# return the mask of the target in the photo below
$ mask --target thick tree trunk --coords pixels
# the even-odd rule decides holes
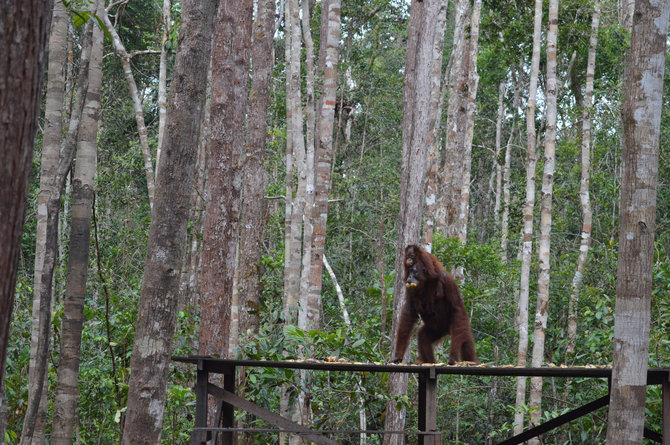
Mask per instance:
[[[592,25],[588,53],[584,101],[582,113],[581,149],[581,163],[580,198],[583,220],[579,253],[575,273],[572,280],[569,303],[566,356],[574,353],[576,343],[577,321],[577,305],[583,280],[583,274],[591,242],[592,214],[589,187],[590,180],[591,134],[594,81],[595,63],[601,1],[596,1],[592,18]]]
[[[228,356],[231,303],[239,233],[239,221],[241,206],[242,170],[241,166],[245,136],[244,132],[247,106],[251,32],[253,4],[251,0],[226,0],[220,4],[218,17],[214,29],[214,45],[212,51],[212,90],[210,124],[211,142],[207,184],[207,203],[204,223],[201,283],[199,353],[203,355]]]
[[[111,36],[114,48],[121,61],[133,104],[140,143],[144,161],[145,176],[147,183],[147,189],[150,206],[153,207],[155,192],[154,170],[151,152],[148,140],[148,130],[145,123],[143,108],[135,79],[130,66],[130,57],[117,32],[110,20],[106,10],[104,10],[99,17],[101,18],[107,30]]]
[[[546,102],[547,118],[544,149],[544,167],[541,203],[540,238],[538,251],[539,261],[538,291],[533,342],[532,361],[532,367],[541,367],[544,359],[545,334],[547,326],[549,297],[551,230],[553,193],[553,181],[555,169],[555,158],[557,107],[557,87],[556,74],[558,27],[558,0],[549,0],[547,46]],[[541,418],[542,382],[542,377],[531,377],[529,404],[531,408],[531,422],[535,425],[539,423]],[[539,439],[530,439],[529,444],[539,444]]]
[[[248,331],[256,332],[259,326],[259,319],[256,311],[259,306],[261,245],[265,223],[264,217],[266,206],[264,194],[266,181],[264,168],[265,148],[267,137],[267,111],[270,100],[270,82],[273,65],[273,42],[275,5],[273,0],[260,0],[258,5],[254,28],[252,51],[253,71],[249,106],[248,129],[244,165],[244,177],[241,233],[240,231],[239,278],[237,287],[239,294],[239,332],[243,335]]]
[[[530,266],[532,253],[533,233],[533,219],[535,200],[535,173],[537,160],[536,145],[535,111],[540,57],[542,17],[542,0],[535,0],[535,9],[533,39],[533,50],[531,63],[530,82],[526,112],[527,151],[526,158],[526,194],[523,212],[523,222],[520,283],[516,324],[519,334],[519,339],[517,355],[517,366],[526,367],[528,346],[528,308],[530,285]],[[514,434],[519,434],[523,431],[526,382],[526,377],[518,377],[517,381],[514,429]]]
[[[612,445],[642,443],[645,413],[646,379],[648,360],[654,243],[659,155],[659,144],[667,34],[670,5],[667,1],[649,0],[637,0],[633,22],[630,51],[626,66],[622,113],[623,129],[622,177],[620,215],[619,256],[617,271],[617,293],[615,313],[613,369],[608,421],[607,444]]]
[[[399,234],[396,249],[395,270],[396,270],[392,332],[392,350],[395,346],[395,339],[399,317],[404,300],[405,288],[402,275],[404,251],[407,244],[418,242],[420,238],[421,220],[428,156],[428,141],[431,130],[431,77],[435,60],[433,56],[434,39],[438,38],[442,39],[443,35],[436,35],[437,23],[441,10],[445,5],[442,0],[412,0],[407,46],[407,51],[403,92],[403,140],[400,207],[397,225]],[[398,410],[393,399],[397,395],[406,393],[408,378],[406,373],[392,373],[389,378],[389,394],[391,399],[386,408],[385,430],[400,430],[404,428],[405,410]],[[400,444],[404,439],[399,435],[385,435],[384,445]],[[409,357],[409,350],[403,359],[406,363]]]
[[[176,309],[179,297],[179,277],[184,254],[199,130],[203,115],[213,27],[216,4],[213,0],[187,0],[182,2],[182,11],[179,44],[168,103],[168,119],[166,125],[165,149],[158,170],[157,187],[152,216],[130,371],[127,414],[123,436],[123,444],[159,444],[162,424]]]
[[[93,28],[92,46],[89,67],[89,84],[77,144],[77,161],[73,178],[72,211],[67,280],[62,322],[60,358],[58,373],[58,382],[54,404],[54,415],[51,443],[61,445],[71,445],[77,418],[79,361],[88,268],[91,215],[95,186],[98,122],[101,103],[103,35],[102,30],[97,26]],[[104,4],[99,0],[93,6],[97,15],[101,14]]]
[[[17,270],[25,212],[25,201],[30,173],[35,132],[37,127],[40,99],[40,84],[46,60],[44,56],[49,26],[52,2],[19,0],[0,2],[0,109],[14,112],[0,114],[0,169],[0,188],[3,192],[0,201],[0,243],[3,247],[0,251],[0,381],[4,381],[4,374],[7,344],[14,297]]]

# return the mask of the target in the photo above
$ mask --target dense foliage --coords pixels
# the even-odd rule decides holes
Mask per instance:
[[[392,307],[395,224],[398,209],[404,55],[408,9],[405,0],[349,0],[343,2],[339,98],[351,106],[352,113],[335,117],[339,125],[334,165],[326,253],[341,286],[352,323],[346,327],[331,278],[324,278],[322,328],[308,333],[283,324],[283,205],[280,199],[270,199],[262,265],[261,329],[241,340],[240,358],[283,359],[305,349],[315,358],[338,357],[360,362],[386,362],[390,354],[390,312],[382,333],[382,300]],[[611,365],[617,255],[621,135],[619,111],[622,67],[627,35],[617,24],[616,1],[604,1],[596,65],[591,191],[594,219],[592,245],[578,307],[578,342],[574,356],[565,357],[569,291],[577,259],[581,225],[579,190],[580,171],[579,96],[583,87],[591,10],[589,1],[561,1],[559,32],[559,119],[554,199],[549,316],[545,356],[546,363],[578,365]],[[517,256],[525,182],[524,100],[532,42],[532,2],[485,0],[478,63],[480,77],[472,161],[472,194],[468,243],[437,237],[433,251],[446,267],[464,267],[462,291],[470,313],[480,361],[490,364],[515,364],[518,336],[514,325],[519,277]],[[116,443],[125,403],[129,365],[150,214],[136,124],[119,61],[107,41],[104,62],[104,87],[92,251],[82,349],[78,438],[83,443]],[[439,424],[445,443],[482,443],[487,436],[507,437],[513,417],[515,380],[508,378],[442,376],[439,381]],[[9,411],[7,442],[16,444],[26,406],[35,236],[35,217],[41,142],[37,140],[5,382]],[[382,429],[388,375],[314,373],[312,380],[314,427],[326,429],[358,429],[358,405],[364,400],[369,429]],[[663,113],[656,246],[649,366],[670,366],[670,117]],[[495,166],[494,143],[499,82],[508,83],[503,141],[515,124],[511,174],[510,242],[508,252],[500,252],[500,228],[494,216],[489,178]],[[280,24],[276,39],[269,143],[267,147],[268,197],[275,198],[283,193],[286,126],[284,82],[283,31]],[[160,9],[156,2],[135,0],[122,4],[116,16],[118,31],[130,52],[160,47]],[[176,364],[171,374],[162,442],[186,443],[193,420],[193,369]],[[546,417],[605,394],[605,381],[544,379]],[[248,369],[243,391],[254,402],[278,412],[280,384],[291,384],[294,394],[301,390],[298,375],[290,370]],[[157,55],[143,55],[133,59],[133,68],[143,100],[153,148],[157,142]],[[557,443],[604,443],[604,411],[598,411],[550,434],[548,440]],[[56,286],[49,378],[51,392],[58,366],[60,320],[68,239],[63,234]],[[174,355],[185,355],[197,351],[198,312],[188,306],[179,312]],[[649,388],[647,425],[659,431],[661,408],[659,388]],[[397,402],[408,405],[408,429],[416,429],[416,382],[410,380],[410,391]],[[511,67],[520,67],[522,105],[513,111]],[[450,8],[445,47],[448,56],[454,19]],[[312,30],[318,45],[319,8],[317,4]],[[534,312],[535,283],[531,277],[531,318]],[[446,348],[437,348],[438,360],[446,362]],[[66,234],[68,195],[61,233]],[[258,442],[274,442],[273,436],[257,436]],[[567,72],[573,51],[576,63]],[[337,438],[351,444],[357,437]],[[179,2],[172,10],[178,22]],[[175,50],[176,34],[168,46]]]

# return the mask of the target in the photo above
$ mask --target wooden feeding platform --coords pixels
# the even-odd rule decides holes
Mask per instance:
[[[232,444],[234,432],[258,432],[298,434],[306,440],[321,445],[336,445],[337,441],[329,438],[327,434],[417,434],[420,445],[441,444],[441,434],[437,429],[437,375],[445,375],[580,378],[607,378],[608,388],[612,373],[612,368],[595,366],[575,367],[551,366],[536,368],[523,368],[512,366],[490,366],[483,364],[460,363],[456,365],[436,364],[411,365],[401,364],[348,362],[342,359],[332,358],[328,360],[292,360],[278,361],[219,359],[206,356],[176,357],[172,360],[197,365],[195,426],[191,437],[191,445],[205,444],[212,434],[222,434],[225,444]],[[419,384],[418,391],[418,431],[348,430],[327,431],[309,429],[235,395],[235,375],[237,367],[283,368],[337,372],[372,372],[417,374]],[[557,417],[498,443],[498,445],[508,445],[519,444],[587,414],[609,404],[609,393]],[[647,385],[662,385],[663,409],[662,435],[645,427],[644,437],[664,445],[670,445],[670,368],[649,368],[647,374]],[[234,407],[246,411],[276,426],[278,428],[234,428]],[[222,427],[207,426],[207,408],[208,394],[219,400],[214,418],[220,420]],[[224,388],[207,382],[210,373],[223,374]]]

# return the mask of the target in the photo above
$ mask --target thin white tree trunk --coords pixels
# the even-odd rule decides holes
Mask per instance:
[[[332,160],[334,117],[337,87],[338,50],[340,39],[340,21],[341,0],[327,0],[322,3],[322,8],[321,46],[319,54],[319,71],[323,73],[321,95],[318,106],[316,151],[315,156],[315,199],[312,217],[313,227],[307,306],[308,316],[311,313],[315,320],[314,325],[320,325],[320,314],[323,268],[323,256],[325,252],[328,211],[328,198],[331,187],[330,175]]]
[[[513,143],[516,135],[517,117],[517,112],[519,107],[521,86],[520,78],[513,70],[512,74],[514,87],[513,102],[513,117],[509,136],[505,150],[505,158],[502,175],[503,179],[503,197],[501,223],[501,258],[503,262],[507,263],[507,252],[509,229],[509,220],[510,204],[511,198],[510,194],[511,156]]]
[[[154,170],[151,152],[148,140],[148,131],[145,122],[143,108],[135,79],[130,66],[130,57],[117,32],[110,20],[106,9],[101,15],[101,18],[112,39],[113,46],[121,61],[124,74],[125,75],[133,105],[141,148],[144,160],[145,177],[147,182],[147,189],[150,206],[153,207],[154,196],[155,192]]]
[[[431,103],[430,107],[433,112],[431,116],[432,124],[432,130],[429,137],[429,154],[428,169],[426,175],[426,184],[424,210],[424,219],[422,239],[424,247],[428,252],[432,252],[432,244],[435,226],[435,214],[437,199],[438,175],[440,160],[439,148],[440,142],[439,134],[443,107],[447,89],[449,72],[449,66],[446,69],[441,83],[444,44],[444,38],[435,38],[433,49],[434,66],[431,75]],[[445,0],[444,6],[440,11],[437,22],[436,36],[444,36],[446,21],[447,1]]]
[[[506,86],[504,82],[500,82],[499,87],[498,110],[496,122],[494,164],[493,175],[495,176],[494,209],[494,220],[496,228],[502,227],[500,215],[502,199],[502,179],[503,169],[499,161],[500,155],[502,148],[502,132],[504,112],[505,111],[504,102],[506,91]]]
[[[315,90],[315,63],[314,48],[310,26],[311,13],[308,1],[302,1],[301,26],[305,49],[305,70],[306,74],[305,83],[305,106],[304,111],[306,119],[305,136],[305,199],[303,217],[304,223],[302,245],[302,264],[300,280],[300,308],[298,316],[298,326],[304,330],[317,329],[320,316],[314,310],[319,311],[319,307],[312,308],[309,301],[309,275],[311,267],[312,254],[312,239],[314,226],[313,215],[315,200],[315,137],[316,125]],[[306,407],[301,407],[302,412],[308,416]]]
[[[557,107],[557,84],[556,75],[557,53],[558,23],[558,0],[549,0],[547,44],[546,102],[547,118],[544,149],[544,166],[541,205],[540,238],[538,251],[539,261],[538,289],[533,342],[532,361],[532,367],[541,367],[543,362],[549,303],[551,229],[553,194],[553,181],[555,169],[555,158]],[[529,404],[531,411],[531,423],[535,425],[539,423],[541,417],[542,377],[531,377]],[[539,439],[535,438],[528,442],[532,445],[539,444]]]
[[[596,50],[597,46],[600,11],[601,1],[596,1],[592,18],[592,24],[587,64],[584,101],[582,115],[581,172],[580,189],[579,193],[583,219],[579,252],[576,269],[571,285],[569,304],[566,355],[574,353],[576,343],[577,323],[577,305],[583,280],[583,275],[591,242],[592,213],[589,188],[590,176],[591,137],[594,79]]]
[[[298,0],[286,0],[285,11],[286,45],[285,49],[286,65],[286,106],[287,138],[286,217],[284,285],[284,311],[286,325],[297,325],[300,293],[300,274],[302,259],[302,233],[306,188],[306,159],[303,123],[301,84],[301,36],[300,13]],[[289,386],[283,385],[281,394],[280,414],[297,422],[301,420],[295,404],[290,404]],[[285,443],[287,435],[280,435],[280,443]],[[297,440],[295,435],[287,437],[293,444]],[[294,176],[298,177],[294,196]]]
[[[287,323],[294,324],[297,320],[297,308],[299,300],[300,282],[300,272],[302,245],[302,222],[305,203],[306,183],[306,171],[305,167],[306,157],[303,130],[301,82],[300,75],[301,30],[298,4],[297,0],[286,0],[287,36],[288,40],[286,51],[289,58],[286,62],[286,74],[287,140],[287,198],[290,210],[288,225],[288,236],[285,248],[285,306],[287,310],[286,319]],[[296,174],[298,179],[295,195],[293,197],[293,178]],[[290,146],[291,153],[288,152]]]
[[[526,194],[523,212],[523,225],[521,255],[521,271],[516,325],[519,333],[519,339],[516,364],[520,367],[525,367],[527,362],[528,340],[528,310],[530,274],[530,266],[532,253],[533,231],[533,219],[535,200],[535,172],[537,160],[536,147],[535,110],[540,56],[542,17],[542,0],[535,0],[535,9],[533,39],[533,50],[531,62],[530,82],[526,113],[527,151],[526,162]],[[523,431],[525,413],[524,408],[526,397],[526,377],[518,377],[517,382],[514,427],[514,435],[519,434]]]
[[[45,110],[45,126],[43,134],[43,144],[41,160],[40,187],[38,198],[33,293],[34,291],[31,336],[31,347],[29,373],[29,383],[30,391],[35,391],[36,351],[40,339],[39,326],[39,318],[42,287],[42,282],[53,278],[53,274],[47,274],[45,270],[45,258],[47,254],[47,240],[48,202],[56,194],[61,195],[57,183],[56,173],[60,156],[60,146],[62,137],[65,82],[65,69],[67,56],[67,29],[68,17],[66,9],[62,2],[58,0],[54,2],[49,42],[48,77]],[[34,443],[44,443],[44,434],[46,422],[47,399],[45,390],[43,390],[38,409],[37,422],[32,438]],[[46,377],[41,384],[46,389],[48,381]]]
[[[622,110],[623,139],[619,245],[614,333],[613,338],[613,364],[608,417],[607,445],[630,445],[642,443],[645,418],[646,385],[649,356],[649,337],[651,320],[652,282],[655,249],[654,245],[661,123],[670,3],[666,1],[650,0],[636,2],[629,54],[626,63]]]
[[[161,48],[159,66],[158,101],[159,117],[158,136],[156,156],[156,172],[159,163],[162,147],[164,131],[167,114],[167,66],[168,52],[166,47],[169,37],[171,26],[171,0],[163,0],[162,21],[162,27],[163,31],[161,41]]]
[[[469,209],[471,173],[472,149],[472,144],[474,132],[476,101],[479,79],[477,72],[477,62],[479,31],[482,0],[474,0],[471,13],[470,22],[470,37],[468,41],[467,50],[469,52],[467,100],[466,129],[464,143],[464,160],[461,192],[457,226],[459,239],[464,245],[467,239],[467,233]],[[459,277],[462,281],[462,271]]]

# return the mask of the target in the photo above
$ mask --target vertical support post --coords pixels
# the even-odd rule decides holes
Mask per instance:
[[[420,431],[429,432],[437,432],[436,418],[437,416],[437,391],[436,393],[437,381],[435,368],[431,367],[425,372],[419,372],[418,411],[418,427]],[[439,435],[419,435],[418,440],[418,445],[439,445],[441,441]]]
[[[199,360],[197,364],[196,386],[195,390],[196,396],[194,429],[191,438],[190,445],[201,445],[206,443],[206,432],[197,430],[198,427],[203,428],[207,426],[207,409],[208,395],[207,391],[208,373],[204,366],[203,360]]]
[[[221,415],[222,427],[226,428],[230,428],[234,427],[234,407],[230,404],[223,402],[222,411]],[[235,366],[227,366],[224,372],[224,390],[234,394],[235,392]],[[229,431],[229,432],[222,432],[223,445],[233,445],[234,433]]]
[[[663,445],[670,445],[670,370],[666,375],[663,381],[662,386],[663,412],[662,425]]]

